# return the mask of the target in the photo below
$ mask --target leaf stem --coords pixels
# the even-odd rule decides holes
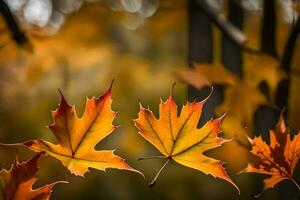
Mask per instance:
[[[170,93],[170,97],[173,98],[174,86],[175,88],[176,82],[174,82],[171,88]]]
[[[294,178],[291,178],[291,180],[297,187],[300,192],[300,187],[298,183],[296,182]]]
[[[169,157],[163,166],[162,166],[156,175],[153,179],[148,185],[149,187],[153,187],[155,183],[162,171],[166,166],[169,162],[170,160],[170,159]]]
[[[145,160],[158,159],[164,159],[167,157],[163,156],[151,156],[149,157],[143,157],[136,159],[139,161]]]
[[[20,147],[25,145],[22,143],[16,143],[10,144],[0,143],[0,146],[9,147],[17,147],[15,148]]]

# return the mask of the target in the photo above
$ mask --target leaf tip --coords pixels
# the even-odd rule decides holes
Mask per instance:
[[[67,102],[61,90],[59,88],[58,90],[61,96],[61,101],[59,106],[63,108],[70,108],[71,107]]]
[[[286,125],[284,119],[284,113],[286,109],[287,108],[283,108],[283,110],[282,110],[277,124],[277,128],[280,129],[281,132],[285,132],[286,128]]]
[[[108,90],[110,93],[111,91],[113,86],[116,79],[114,78],[111,82],[110,86]]]
[[[113,125],[113,128],[114,130],[120,128],[122,126],[120,125]]]
[[[205,104],[206,102],[211,96],[213,92],[213,86],[211,86],[211,88],[210,92],[207,97],[200,102],[201,104]]]
[[[232,179],[228,177],[227,181],[233,185],[236,189],[239,195],[240,195],[240,190],[238,186],[236,185]]]
[[[140,99],[138,99],[138,102],[140,110],[144,109],[144,108]]]
[[[236,175],[240,175],[247,172],[246,168],[243,169],[236,173]]]
[[[253,145],[253,139],[252,139],[248,136],[247,135],[247,139],[251,145],[252,143]]]
[[[69,184],[69,182],[67,181],[57,181],[50,184],[50,186],[51,190],[55,185],[60,184]]]
[[[254,195],[255,200],[256,199],[262,196],[263,193],[265,189],[263,191],[258,194]]]
[[[174,88],[176,84],[176,83],[175,81],[172,85],[172,86],[170,90],[170,97],[168,98],[173,99],[174,92]]]
[[[133,172],[134,172],[138,174],[143,177],[144,181],[146,179],[144,174],[138,170],[135,169],[131,167],[128,168],[131,168],[126,170]]]
[[[223,123],[222,122],[226,116],[227,114],[227,112],[225,112],[225,113],[216,119],[219,123]]]

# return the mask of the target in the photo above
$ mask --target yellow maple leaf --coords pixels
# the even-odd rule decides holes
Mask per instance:
[[[249,127],[251,130],[253,115],[255,111],[259,105],[267,105],[268,103],[266,97],[256,88],[258,87],[253,87],[244,81],[241,81],[230,87],[226,88],[225,93],[224,101],[215,109],[218,116],[225,112],[236,117],[244,127]]]
[[[70,172],[76,175],[84,176],[85,173],[89,171],[88,168],[93,168],[105,171],[106,168],[113,168],[126,170],[136,172],[142,175],[142,174],[125,163],[124,159],[118,156],[116,156],[112,150],[94,150],[95,146],[104,138],[110,134],[116,127],[112,123],[116,114],[116,113],[111,110],[111,105],[112,101],[111,96],[111,89],[110,89],[98,98],[87,99],[85,110],[82,118],[79,118],[76,113],[75,107],[68,104],[62,94],[62,99],[58,109],[52,112],[54,123],[49,127],[56,137],[58,141],[58,144],[54,144],[44,140],[34,140],[23,143],[28,148],[36,152],[42,152],[44,151],[49,155],[61,161],[64,166],[68,168]]]
[[[266,82],[268,87],[269,87],[270,93],[266,95],[268,95],[269,96],[272,103],[275,103],[275,97],[277,89],[277,87],[281,80],[282,80],[288,77],[287,76],[285,72],[279,66],[279,61],[274,58],[268,55],[264,54],[261,54],[257,55],[244,55],[249,57],[247,57],[248,62],[246,62],[245,67],[245,82],[250,85],[254,87],[258,87],[262,82]]]
[[[254,113],[260,105],[269,105],[268,101],[265,95],[258,89],[258,85],[265,76],[261,76],[254,81],[248,81],[247,76],[243,79],[240,78],[218,63],[206,64],[195,64],[195,68],[182,70],[179,74],[179,78],[184,82],[200,90],[206,86],[220,85],[225,86],[224,91],[224,99],[222,103],[216,107],[215,112],[220,117],[223,113],[227,113],[227,117],[223,122],[222,128],[226,136],[230,138],[235,137],[243,143],[247,143],[247,134],[251,134],[252,130]],[[217,154],[222,154],[223,158],[230,161],[229,167],[233,170],[238,170],[241,164],[246,163],[247,153],[244,148],[243,148],[237,144],[233,145],[225,145],[226,152],[230,152],[229,154],[222,151]],[[243,159],[233,159],[232,153]],[[249,71],[252,72],[255,70],[248,67]],[[272,69],[276,65],[272,65]]]
[[[160,102],[159,116],[158,120],[150,109],[146,109],[141,105],[138,119],[134,120],[135,125],[139,130],[139,134],[143,137],[159,150],[167,161],[163,167],[171,160],[183,165],[203,172],[212,176],[221,178],[229,182],[239,190],[235,183],[230,179],[222,165],[222,162],[206,156],[202,154],[211,149],[215,148],[228,141],[218,136],[221,132],[220,128],[223,117],[210,120],[202,128],[197,128],[198,123],[202,113],[202,109],[207,99],[200,102],[188,102],[183,108],[178,118],[177,106],[172,96],[172,91],[169,99],[165,102]],[[153,180],[150,185],[154,183]],[[158,174],[161,172],[162,168]]]
[[[247,70],[248,74],[244,79],[238,78],[236,75],[229,71],[220,64],[215,63],[213,64],[197,64],[194,69],[182,70],[179,74],[180,79],[184,82],[198,89],[202,89],[206,86],[219,85],[225,85],[225,94],[224,101],[216,109],[216,114],[220,115],[225,112],[229,115],[233,115],[240,123],[243,127],[247,126],[251,132],[253,114],[260,105],[267,105],[269,104],[267,99],[258,88],[259,83],[264,80],[267,80],[267,83],[275,82],[277,83],[271,84],[271,88],[275,90],[279,81],[280,81],[283,76],[280,71],[277,74],[277,68],[275,71],[275,61],[266,56],[259,59],[263,66],[263,72],[258,72],[257,68]],[[271,62],[272,66],[268,66]],[[264,75],[256,75],[260,73]],[[275,76],[277,80],[273,80]],[[267,78],[269,73],[270,78]]]
[[[223,149],[217,152],[216,152],[218,156],[225,160],[227,163],[227,168],[234,172],[238,172],[242,166],[246,165],[248,161],[248,149],[244,146],[249,143],[248,142],[247,137],[248,133],[248,129],[244,127],[246,126],[240,122],[239,119],[232,115],[228,114],[226,114],[226,116],[222,123],[222,128],[224,135],[228,138],[233,138],[234,142],[229,143],[225,143],[221,148]]]

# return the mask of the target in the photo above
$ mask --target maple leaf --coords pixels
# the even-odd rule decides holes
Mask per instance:
[[[106,168],[114,168],[136,172],[142,175],[143,174],[126,164],[124,159],[115,155],[113,150],[95,150],[95,146],[103,139],[111,133],[116,127],[112,123],[115,117],[116,113],[111,110],[112,99],[111,98],[111,86],[110,89],[98,98],[87,99],[85,110],[81,119],[79,118],[76,113],[75,107],[68,104],[61,93],[62,98],[58,109],[52,112],[54,123],[49,127],[56,137],[58,141],[58,144],[54,144],[41,139],[29,141],[23,144],[35,152],[42,152],[44,151],[49,155],[61,161],[64,166],[73,174],[82,176],[90,170],[87,168],[93,168],[105,171]]]
[[[287,179],[293,181],[300,191],[299,186],[293,178],[293,173],[296,166],[299,160],[300,152],[300,131],[291,141],[290,134],[290,130],[286,126],[283,118],[283,114],[281,114],[280,118],[275,130],[270,130],[270,144],[268,144],[263,140],[261,136],[253,138],[253,140],[249,139],[249,140],[252,145],[251,155],[253,156],[249,162],[247,167],[239,173],[257,173],[261,174],[270,175],[269,178],[264,179],[264,187],[263,192],[256,196],[256,197],[260,196],[265,190],[269,188],[273,188],[276,184],[282,181]]]
[[[255,87],[259,86],[262,82],[266,82],[268,87],[269,87],[270,92],[271,93],[267,94],[270,99],[272,103],[275,103],[275,98],[277,90],[277,87],[281,80],[288,78],[286,73],[279,67],[279,63],[276,59],[269,55],[265,54],[251,55],[246,54],[248,62],[245,62],[245,81],[250,85],[254,87]]]
[[[210,175],[221,178],[229,182],[239,190],[235,183],[230,179],[222,165],[222,162],[206,156],[202,154],[211,149],[212,149],[222,145],[220,144],[229,141],[217,136],[222,132],[220,128],[223,117],[216,119],[209,120],[202,128],[197,128],[198,123],[202,113],[202,109],[207,99],[200,102],[189,102],[183,107],[179,117],[177,113],[177,106],[173,98],[173,85],[170,96],[167,101],[160,103],[159,114],[159,119],[157,119],[151,110],[144,108],[140,103],[140,110],[138,115],[138,119],[134,119],[135,126],[139,129],[139,134],[143,137],[159,150],[164,155],[161,157],[167,159],[167,161],[153,180],[149,185],[153,185],[162,170],[171,159],[178,163],[185,166],[198,170]]]
[[[221,116],[223,113],[227,113],[227,117],[222,124],[224,135],[229,138],[235,137],[239,141],[243,143],[247,143],[247,134],[252,134],[253,120],[253,114],[260,105],[269,105],[267,97],[258,89],[258,85],[263,81],[266,80],[267,84],[271,83],[271,79],[273,79],[274,84],[270,86],[271,90],[271,94],[277,82],[281,77],[281,74],[278,72],[275,60],[268,57],[261,56],[249,59],[254,61],[250,63],[247,63],[245,76],[243,79],[228,70],[221,63],[205,64],[206,63],[195,64],[195,67],[191,69],[184,69],[178,73],[180,79],[184,82],[200,90],[206,86],[220,85],[224,86],[224,101],[214,109],[217,116]],[[223,149],[227,151],[221,151],[217,154],[221,154],[223,158],[230,161],[228,166],[233,170],[239,170],[240,166],[247,163],[247,156],[248,154],[243,147],[237,144],[225,145]],[[258,71],[257,65],[261,66]],[[239,157],[242,159],[235,159],[235,157]]]
[[[268,102],[265,96],[261,93],[257,87],[253,87],[244,81],[241,80],[234,85],[226,88],[224,96],[224,101],[218,106],[217,106],[215,111],[218,116],[225,112],[229,115],[234,116],[240,123],[244,127],[250,127],[251,130],[254,112],[260,105],[267,105]]]
[[[212,86],[213,84],[220,85],[234,85],[238,78],[238,77],[229,71],[220,64],[216,63],[212,64],[202,63],[198,63],[200,64],[195,64],[195,68],[193,69],[186,69],[179,71],[179,76],[180,80],[189,84],[193,86],[198,89],[202,89],[206,86]]]
[[[33,190],[32,187],[36,180],[36,175],[38,171],[37,162],[43,153],[39,153],[26,162],[20,163],[19,164],[18,155],[16,155],[16,158],[9,171],[2,169],[0,173],[0,199],[3,200],[12,200],[10,199],[17,200],[48,200],[51,194],[52,189],[55,184],[60,183],[68,183],[63,181],[59,181],[51,184],[48,184],[40,188]]]
[[[259,55],[247,55],[248,61],[245,65],[245,77],[241,79],[218,63],[208,64],[203,63],[195,64],[195,68],[191,69],[186,69],[179,72],[179,78],[184,82],[198,89],[202,89],[206,86],[219,85],[225,86],[225,98],[223,104],[218,107],[216,113],[223,113],[225,112],[233,114],[240,119],[242,125],[252,128],[252,116],[256,109],[260,105],[265,105],[269,104],[267,99],[258,88],[258,87],[264,80],[270,89],[270,93],[268,95],[273,103],[274,101],[278,83],[283,79],[288,77],[283,70],[279,68],[278,61],[270,56],[263,54]],[[239,100],[239,104],[235,102]],[[232,109],[233,106],[236,109]]]
[[[219,116],[223,113],[227,113],[227,116],[222,125],[223,131],[225,136],[229,138],[235,138],[235,142],[236,140],[242,143],[234,143],[231,145],[225,145],[223,150],[218,154],[228,161],[228,166],[231,170],[236,171],[240,170],[240,166],[246,165],[249,154],[244,148],[242,144],[248,144],[247,136],[252,134],[253,121],[253,117],[255,112],[260,105],[268,105],[267,98],[260,92],[258,88],[250,85],[246,82],[240,79],[236,84],[226,88],[224,92],[224,101],[214,109],[217,116]],[[236,159],[238,157],[241,159]]]

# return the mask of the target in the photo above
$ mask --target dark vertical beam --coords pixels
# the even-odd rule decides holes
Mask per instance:
[[[292,69],[292,61],[293,57],[295,54],[295,47],[298,36],[299,38],[300,28],[300,18],[298,18],[295,25],[293,26],[286,44],[284,52],[281,60],[280,67],[288,74],[289,78],[281,81],[277,88],[276,95],[276,104],[279,108],[283,109],[284,108],[286,109],[284,114],[288,116],[289,108],[288,103],[291,78]],[[291,189],[290,185],[284,184],[279,190],[279,198],[282,199],[294,199],[298,198],[299,200],[299,195],[295,190]]]
[[[232,72],[236,74],[241,78],[243,78],[243,64],[242,53],[242,49],[231,41],[226,35],[223,35],[222,46],[222,61],[225,67],[231,71]],[[242,30],[243,29],[244,19],[244,13],[241,6],[240,6],[236,0],[228,0],[228,20],[234,25],[238,28]],[[252,183],[251,191],[253,194],[257,194],[259,189],[259,187],[257,184],[258,180],[253,180]]]
[[[292,59],[294,52],[296,41],[299,35],[300,31],[300,18],[298,18],[294,26],[293,26],[290,34],[285,47],[285,50],[282,57],[281,64],[280,64],[282,68],[283,69],[288,73],[289,73],[291,69],[291,65]]]
[[[192,63],[190,62],[205,62],[209,63],[213,61],[213,49],[212,26],[212,22],[201,10],[201,9],[195,0],[190,0],[189,3],[189,20],[188,24],[189,26],[188,37],[189,53],[188,51],[189,61],[191,65]]]
[[[204,13],[199,5],[196,0],[189,0],[188,13],[188,50],[188,58],[189,66],[192,67],[194,62],[209,63],[213,62],[213,44],[212,23],[211,19]],[[207,101],[201,121],[209,120],[213,112],[216,105],[220,103],[222,98],[221,90],[219,87],[215,87],[211,98]],[[188,96],[190,101],[197,100],[201,100],[207,97],[210,92],[211,88],[205,88],[200,91],[189,85],[188,90]]]
[[[222,45],[222,61],[225,67],[234,73],[241,77],[243,76],[242,57],[242,50],[240,46],[239,46],[231,40],[230,39],[227,35],[223,34]],[[240,29],[240,31],[243,27],[244,16],[243,11],[240,5],[233,0],[229,0],[228,3],[228,19],[235,27]]]
[[[276,0],[264,0],[263,11],[263,17],[261,25],[261,33],[260,44],[261,52],[277,59],[278,55],[276,48],[276,25],[277,27],[276,18]],[[268,106],[260,106],[258,110],[255,112],[254,119],[254,133],[258,134],[267,133],[271,127],[274,127],[277,121],[280,112],[276,111],[275,109]],[[267,98],[269,98],[270,92],[266,82],[262,82],[260,86],[261,91],[264,93]],[[265,137],[269,134],[264,134]],[[264,138],[267,139],[269,138]]]
[[[291,72],[291,67],[292,59],[294,54],[296,42],[300,32],[300,17],[299,17],[296,22],[292,29],[286,44],[285,48],[280,65],[281,69],[282,68],[289,76]],[[281,81],[277,89],[276,98],[276,105],[280,108],[287,108],[286,113],[288,113],[288,101],[289,93],[290,79],[286,79],[286,80]]]
[[[195,2],[197,2],[199,7],[200,7],[202,12],[212,20],[215,26],[216,25],[221,31],[221,32],[227,36],[235,43],[240,46],[244,46],[244,45],[247,40],[247,39],[246,35],[225,18],[225,16],[213,7],[212,6],[210,2],[212,0],[195,0]],[[247,48],[245,48],[245,50],[250,50]]]
[[[278,55],[276,49],[276,10],[275,12],[276,1],[274,0],[264,0],[263,14],[263,18],[261,32],[261,51],[266,54],[270,55],[276,58],[278,57]]]

